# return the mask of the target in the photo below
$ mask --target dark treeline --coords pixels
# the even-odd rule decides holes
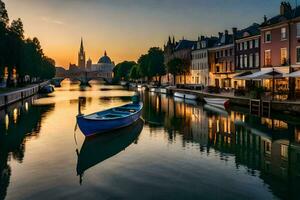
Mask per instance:
[[[14,20],[10,23],[7,10],[6,10],[4,2],[0,0],[0,78],[1,78],[0,82],[3,82],[5,74],[7,77],[7,86],[13,86],[17,82],[18,85],[23,85],[27,83],[36,82],[45,79],[49,79],[55,76],[55,61],[52,59],[45,56],[41,47],[39,40],[36,38],[31,39],[24,37],[24,33],[23,24],[21,19]]]
[[[149,82],[150,81],[155,81],[159,83],[160,85],[161,81],[161,77],[166,74],[166,67],[164,64],[164,54],[162,50],[160,48],[156,47],[151,47],[146,54],[140,56],[137,63],[136,63],[132,61],[125,61],[121,63],[120,63],[114,68],[115,80],[116,81],[127,81],[132,80],[130,81],[144,80]]]

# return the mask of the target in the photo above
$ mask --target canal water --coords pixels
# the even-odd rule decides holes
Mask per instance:
[[[128,128],[90,139],[85,139],[76,124],[76,116],[79,110],[85,114],[124,104],[130,101],[133,92],[127,91],[118,86],[107,86],[97,82],[92,82],[92,88],[81,88],[78,83],[67,80],[52,94],[43,98],[33,97],[0,111],[0,199],[26,200],[45,199],[265,199],[300,199],[299,187],[300,183],[300,118],[277,115],[273,118],[249,116],[247,111],[239,108],[226,112],[191,101],[184,102],[174,98],[141,91],[144,104],[143,119]],[[82,103],[79,107],[79,97]]]

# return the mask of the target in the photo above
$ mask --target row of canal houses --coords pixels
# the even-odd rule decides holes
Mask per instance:
[[[300,7],[293,8],[288,2],[282,2],[280,6],[280,14],[268,19],[265,15],[264,20],[261,24],[255,23],[248,27],[240,30],[234,27],[230,33],[228,30],[219,33],[217,37],[212,37],[200,36],[197,41],[191,41],[183,39],[178,42],[170,38],[164,47],[165,59],[165,63],[174,58],[181,58],[187,61],[186,63],[190,65],[190,74],[186,79],[181,76],[177,77],[176,84],[192,84],[205,86],[214,86],[226,89],[230,89],[245,88],[250,81],[246,80],[261,80],[257,83],[269,90],[274,86],[274,90],[278,91],[299,90],[300,88],[300,79],[285,78],[285,75],[300,70]],[[264,76],[272,70],[273,78]],[[274,80],[274,72],[280,76]]]

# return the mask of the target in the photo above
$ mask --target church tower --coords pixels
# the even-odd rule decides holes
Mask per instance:
[[[81,37],[81,42],[80,49],[78,55],[78,67],[83,70],[85,70],[86,64],[86,60],[84,48],[83,44],[83,40]]]

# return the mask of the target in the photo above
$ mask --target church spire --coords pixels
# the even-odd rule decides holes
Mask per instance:
[[[104,54],[104,56],[107,56],[107,53],[105,49]]]
[[[80,52],[84,52],[83,39],[81,36],[81,43],[80,48]]]

